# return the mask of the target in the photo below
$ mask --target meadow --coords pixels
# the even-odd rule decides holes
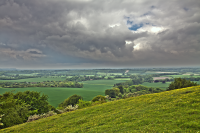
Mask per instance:
[[[160,88],[164,90],[166,90],[166,89],[169,85],[171,82],[161,83],[163,82],[153,83],[145,82],[141,84],[141,85],[149,87]]]
[[[148,94],[136,97],[133,97],[116,101],[109,102],[86,108],[80,109],[74,111],[61,114],[38,120],[31,122],[18,125],[8,128],[0,130],[2,133],[15,132],[25,133],[46,132],[71,132],[69,133],[104,132],[116,133],[125,132],[131,132],[135,133],[142,132],[153,132],[151,133],[160,132],[187,132],[196,133],[200,131],[200,123],[199,119],[200,109],[200,85],[195,87],[191,87],[179,89],[175,90],[152,94]]]
[[[189,76],[191,75],[165,75],[160,77],[167,77],[180,78],[187,78],[196,77],[194,78],[199,77],[200,77],[199,75]]]

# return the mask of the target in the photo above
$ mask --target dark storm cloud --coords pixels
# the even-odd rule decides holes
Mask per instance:
[[[32,60],[45,63],[51,62],[62,63],[82,62],[106,63],[110,63],[114,65],[123,63],[125,65],[141,65],[145,65],[174,64],[187,64],[184,59],[191,59],[190,64],[199,65],[197,61],[200,54],[200,0],[185,1],[179,0],[174,1],[154,0],[150,1],[146,0],[138,0],[134,1],[130,0],[58,0],[0,0],[0,61],[8,61],[12,59],[25,60]],[[141,25],[133,31],[129,30],[136,25]],[[57,55],[53,58],[51,57]]]

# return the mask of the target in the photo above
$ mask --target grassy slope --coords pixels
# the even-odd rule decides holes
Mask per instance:
[[[28,123],[26,123],[1,130],[1,132],[18,132],[22,133],[33,132],[68,132],[72,133],[89,132],[190,132],[194,133],[200,130],[200,86],[196,87],[192,87],[180,89],[154,94],[150,94],[132,98],[128,98],[128,99],[110,102],[95,106],[79,110],[58,115],[43,119]]]

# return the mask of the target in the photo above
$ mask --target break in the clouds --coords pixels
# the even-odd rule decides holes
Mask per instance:
[[[200,0],[194,0],[187,1],[179,0],[170,1],[162,0],[75,0],[0,0],[0,67],[33,68],[81,68],[104,67],[111,67],[166,66],[200,66]]]

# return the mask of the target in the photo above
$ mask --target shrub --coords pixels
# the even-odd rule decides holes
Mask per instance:
[[[167,91],[176,89],[188,87],[192,86],[196,86],[199,84],[190,81],[190,80],[183,79],[179,78],[175,78],[173,83],[172,81],[167,90]]]
[[[24,103],[22,104],[17,104],[17,100],[15,99],[13,99],[13,93],[9,92],[4,93],[0,100],[1,104],[0,105],[0,114],[4,114],[4,117],[2,117],[1,122],[4,124],[0,127],[3,128],[13,126],[17,124],[20,124],[26,122],[27,119],[29,114],[29,108],[30,106]]]
[[[33,114],[35,115],[30,115],[28,118],[27,122],[29,122],[40,119],[40,115],[39,115]]]
[[[90,101],[84,101],[81,99],[79,99],[78,105],[79,109],[87,107],[92,105],[92,102]]]
[[[29,122],[43,118],[44,118],[58,114],[53,112],[54,111],[48,111],[50,112],[39,115],[38,113],[38,115],[36,114],[29,116],[27,122]]]
[[[109,97],[109,95],[106,95],[105,98],[108,99]]]
[[[73,95],[68,98],[64,100],[65,101],[60,104],[59,103],[59,107],[65,107],[69,105],[75,106],[73,105],[78,104],[79,100],[80,99],[84,99],[80,96],[75,94],[76,95]]]
[[[110,94],[110,90],[112,89],[106,89],[105,91],[105,95],[109,95]]]
[[[119,85],[118,87],[121,93],[124,94],[124,89],[122,85]]]
[[[103,102],[104,100],[105,102],[106,98],[104,96],[100,95],[97,96],[92,99],[92,102],[99,101]]]
[[[14,99],[18,100],[17,101],[17,103],[22,104],[20,103],[25,103],[29,105],[30,105],[30,111],[32,111],[31,115],[32,114],[36,113],[40,114],[48,112],[49,110],[48,95],[41,95],[40,92],[32,91],[26,91],[24,92],[17,92],[17,93],[13,95]]]
[[[116,94],[114,90],[111,89],[109,96],[112,98],[116,98]]]
[[[118,95],[119,98],[122,98],[122,94],[120,92]]]
[[[120,92],[120,89],[118,88],[113,88],[114,92],[115,91],[117,97]]]
[[[78,105],[76,105],[73,107],[72,105],[69,105],[62,111],[66,112],[73,111],[78,109]]]
[[[1,122],[1,120],[4,115],[5,114],[1,115],[0,116],[0,120]],[[2,126],[4,124],[0,122],[0,125]]]
[[[127,98],[127,95],[125,93],[123,97],[122,96],[123,99]]]

